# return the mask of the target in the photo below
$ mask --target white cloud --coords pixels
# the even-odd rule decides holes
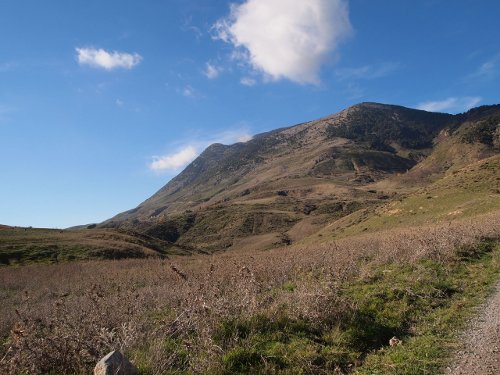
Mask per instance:
[[[204,75],[209,79],[213,79],[217,78],[220,74],[221,70],[220,68],[210,63],[207,63],[206,66],[206,70],[205,68]]]
[[[197,92],[192,86],[188,85],[181,90],[180,91],[181,94],[186,97],[193,98],[197,96]]]
[[[122,107],[124,106],[124,102],[122,100],[118,99],[117,98],[115,102],[118,107]]]
[[[76,48],[77,56],[77,60],[80,65],[87,65],[96,68],[101,68],[107,70],[112,70],[118,68],[131,69],[137,65],[142,61],[142,56],[136,53],[132,54],[128,53],[115,51],[109,52],[103,49],[89,48]]]
[[[257,83],[255,79],[248,77],[245,77],[241,78],[240,82],[242,85],[249,86],[249,87],[253,86]]]
[[[336,74],[338,78],[342,80],[353,79],[375,79],[384,77],[388,75],[397,69],[398,69],[399,65],[398,63],[390,62],[380,64],[372,65],[366,65],[361,67],[355,68],[349,68],[337,69]]]
[[[266,79],[275,80],[286,79],[303,84],[318,84],[320,68],[337,48],[339,43],[349,35],[352,29],[349,19],[347,0],[247,0],[242,5],[232,4],[229,16],[218,21],[214,26],[215,38],[231,44],[238,51],[232,56],[237,56],[255,70],[261,72]]]
[[[236,129],[223,132],[209,139],[201,140],[193,140],[179,147],[176,152],[162,156],[157,156],[153,157],[153,161],[149,164],[149,169],[156,172],[162,172],[167,171],[176,172],[188,165],[191,162],[206,148],[213,143],[232,144],[239,142],[247,142],[253,138],[246,129]]]
[[[447,112],[456,113],[466,111],[478,105],[482,101],[482,97],[464,97],[460,98],[454,97],[450,97],[443,100],[437,101],[429,101],[421,103],[416,108],[423,110],[431,112]]]
[[[213,139],[208,142],[209,144],[213,143],[232,144],[238,142],[247,142],[253,138],[251,134],[245,129],[237,129],[235,130],[231,130],[223,132],[218,135]]]
[[[198,151],[192,146],[186,146],[175,153],[159,157],[153,157],[153,161],[150,165],[150,169],[154,171],[176,170],[186,165],[195,159],[198,155]]]
[[[203,93],[189,84],[187,84],[184,86],[175,88],[175,92],[179,95],[192,99],[200,99],[204,98],[204,97]],[[170,85],[166,84],[167,88]]]
[[[253,139],[253,136],[249,134],[241,134],[236,140],[236,142],[240,142],[244,143],[249,141]]]

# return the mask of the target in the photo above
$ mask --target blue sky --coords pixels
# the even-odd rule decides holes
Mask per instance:
[[[0,223],[19,226],[62,227],[102,221],[143,201],[166,183],[210,143],[244,141],[256,133],[321,117],[362,101],[374,101],[455,113],[462,112],[475,105],[500,103],[498,87],[500,75],[500,30],[498,23],[500,4],[497,0],[378,0],[245,0],[235,2],[218,0],[94,0],[78,1],[0,0]]]

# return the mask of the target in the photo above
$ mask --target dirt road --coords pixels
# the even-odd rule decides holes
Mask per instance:
[[[454,359],[451,363],[450,367],[446,369],[445,374],[462,375],[495,375],[500,374],[500,281],[496,286],[494,294],[478,310],[478,315],[472,319],[468,327],[463,336],[463,345],[455,355]]]

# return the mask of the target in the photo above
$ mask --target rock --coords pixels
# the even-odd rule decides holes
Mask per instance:
[[[389,344],[391,347],[401,345],[402,343],[402,341],[400,340],[395,336],[393,337],[389,340]]]
[[[116,351],[112,351],[100,360],[97,364],[94,369],[94,375],[137,375],[138,371],[136,367],[124,356],[120,352]]]

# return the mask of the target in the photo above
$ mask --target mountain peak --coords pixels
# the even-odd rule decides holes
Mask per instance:
[[[350,108],[354,109],[357,108],[389,108],[396,107],[395,105],[391,105],[382,103],[374,102],[362,102],[358,103],[349,107]]]
[[[273,230],[286,232],[300,216],[297,212],[307,212],[316,205],[340,205],[339,200],[353,200],[352,192],[363,188],[367,184],[383,180],[395,175],[405,173],[430,155],[439,141],[437,137],[444,129],[451,135],[463,122],[495,112],[500,106],[482,107],[471,111],[466,115],[455,115],[429,112],[381,103],[363,102],[338,113],[316,120],[256,135],[251,141],[229,145],[215,143],[209,146],[177,176],[151,197],[134,209],[118,215],[102,225],[107,226],[153,228],[165,224],[169,228],[175,228],[179,235],[189,230],[190,235],[185,237],[186,246],[199,246],[202,240],[204,249],[220,249],[226,239],[220,234],[207,232],[202,228],[212,228],[219,224],[233,236],[247,235],[249,230],[254,234],[260,233],[260,227],[264,225],[263,233]],[[491,130],[489,125],[477,131],[462,132],[462,138],[475,141]]]
[[[369,110],[373,110],[404,111],[427,112],[418,109],[407,107],[400,105],[390,104],[375,102],[362,102],[349,107],[348,109]],[[434,112],[429,112],[432,113]]]

